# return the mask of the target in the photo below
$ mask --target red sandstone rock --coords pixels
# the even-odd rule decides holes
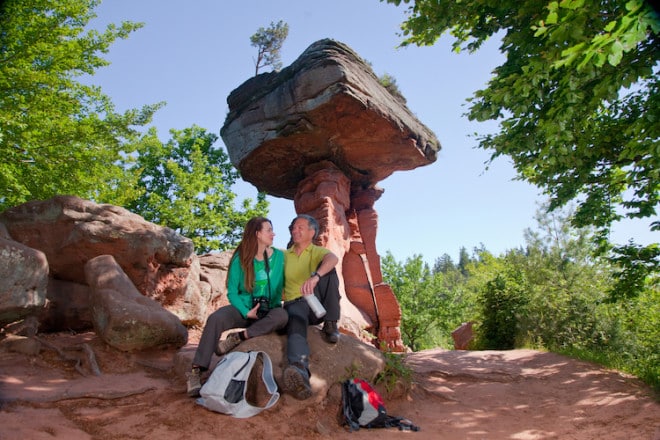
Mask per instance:
[[[401,312],[390,286],[383,286],[380,259],[375,246],[378,217],[373,205],[383,192],[376,184],[397,170],[408,170],[434,162],[440,145],[434,134],[413,116],[401,96],[394,96],[381,85],[369,66],[346,45],[327,39],[314,43],[293,63],[281,71],[259,75],[247,81],[231,93],[227,100],[230,111],[220,132],[233,163],[241,172],[242,177],[261,190],[276,196],[294,199],[296,212],[312,215],[319,221],[321,232],[318,243],[329,248],[340,257],[338,271],[343,291],[341,328],[361,339],[365,329],[374,335],[377,347],[383,344],[395,351],[403,351],[399,328]]]
[[[123,351],[138,351],[167,345],[182,347],[187,341],[187,330],[176,316],[162,307],[157,301],[141,295],[111,255],[102,255],[89,260],[85,265],[85,272],[87,283],[91,287],[90,303],[92,319],[96,333],[109,345]]]
[[[472,331],[473,321],[464,323],[453,331],[452,331],[451,335],[454,341],[454,348],[457,350],[467,350],[469,346],[469,343],[473,340],[474,336]]]
[[[4,224],[14,240],[34,249],[38,249],[46,255],[52,277],[85,284],[84,265],[88,260],[99,255],[113,255],[118,263],[133,282],[140,292],[156,299],[165,305],[172,304],[179,298],[184,297],[189,286],[188,277],[194,253],[194,248],[191,240],[181,236],[172,230],[146,221],[140,216],[120,207],[97,203],[70,196],[58,196],[45,201],[33,201],[8,209],[0,214],[0,222]]]
[[[268,72],[249,79],[230,94],[227,100],[230,111],[220,132],[232,162],[240,169],[243,179],[254,184],[258,189],[280,197],[293,198],[299,182],[304,179],[306,166],[326,160],[334,163],[350,180],[353,188],[366,188],[372,186],[398,170],[408,170],[434,162],[440,145],[434,134],[418,120],[402,101],[395,97],[382,86],[370,67],[349,47],[339,42],[327,39],[311,44],[295,62],[278,72]]]

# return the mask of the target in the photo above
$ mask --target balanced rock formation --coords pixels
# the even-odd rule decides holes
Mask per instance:
[[[340,256],[339,272],[347,303],[342,304],[342,328],[358,336],[360,331],[350,327],[362,319],[362,326],[375,336],[374,343],[396,351],[403,351],[399,330],[400,308],[391,288],[383,283],[379,258],[375,246],[377,219],[374,203],[384,193],[376,184],[396,171],[409,170],[435,162],[440,145],[435,135],[416,118],[401,99],[382,86],[368,64],[343,43],[325,39],[312,44],[296,61],[279,72],[264,73],[248,80],[228,96],[229,113],[221,130],[231,161],[241,172],[243,178],[269,194],[294,200],[296,212],[309,214],[318,219],[322,230],[319,242]]]

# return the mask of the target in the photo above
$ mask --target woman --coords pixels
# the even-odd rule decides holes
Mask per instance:
[[[281,305],[282,300],[284,265],[284,256],[282,251],[272,247],[275,234],[270,220],[263,217],[256,217],[249,220],[244,230],[243,236],[230,261],[227,281],[228,299],[230,304],[217,310],[208,317],[193,359],[192,369],[188,376],[187,392],[190,397],[197,397],[201,388],[200,374],[209,368],[213,353],[220,356],[226,354],[243,341],[250,338],[267,334],[285,327],[289,316]],[[246,328],[241,331],[232,333],[225,339],[220,342],[220,337],[224,331],[233,328]]]

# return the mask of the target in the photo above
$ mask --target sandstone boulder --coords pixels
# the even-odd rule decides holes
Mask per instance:
[[[451,335],[454,341],[454,348],[457,350],[468,350],[469,344],[473,341],[474,337],[473,330],[473,321],[463,323],[458,327],[452,331]]]
[[[49,270],[48,262],[44,253],[15,241],[0,237],[0,326],[14,322],[36,312],[44,306],[46,302],[48,274]],[[8,236],[5,231],[4,237]]]
[[[432,131],[419,121],[407,107],[405,100],[398,92],[384,87],[366,62],[346,45],[329,39],[314,42],[289,66],[278,72],[264,73],[246,81],[228,96],[229,112],[220,131],[232,162],[240,171],[243,178],[268,194],[294,200],[296,213],[314,216],[319,222],[322,231],[316,243],[331,249],[340,259],[338,270],[342,295],[342,315],[340,324],[343,331],[379,346],[384,345],[394,351],[404,351],[399,329],[401,312],[392,289],[382,284],[380,261],[375,245],[377,219],[374,204],[383,192],[376,184],[396,171],[403,171],[434,163],[441,145]]]
[[[168,345],[180,347],[187,343],[187,330],[176,316],[162,307],[158,302],[140,294],[111,255],[103,255],[91,259],[84,265],[87,282],[91,289],[90,305],[93,324],[96,332],[108,345],[123,351],[138,351]]]
[[[51,277],[85,284],[84,264],[89,260],[100,255],[112,255],[140,292],[156,299],[164,305],[170,304],[181,298],[188,287],[187,282],[194,251],[192,241],[167,228],[145,221],[142,217],[120,207],[96,203],[71,196],[57,196],[45,201],[33,201],[8,209],[0,214],[0,223],[4,224],[14,240],[44,253],[48,261]]]
[[[209,294],[212,302],[218,297],[226,295],[227,291],[226,282],[229,264],[233,251],[225,251],[220,253],[207,254],[199,256],[200,268],[200,284],[207,285],[204,289],[208,289]]]

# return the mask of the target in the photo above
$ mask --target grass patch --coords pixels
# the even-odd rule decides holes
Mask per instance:
[[[623,372],[635,376],[651,387],[653,392],[653,396],[656,401],[660,402],[660,366],[655,359],[638,359],[631,356],[626,358],[620,354],[605,350],[595,351],[570,347],[565,349],[555,350],[557,353],[578,359],[599,364],[607,368]]]

